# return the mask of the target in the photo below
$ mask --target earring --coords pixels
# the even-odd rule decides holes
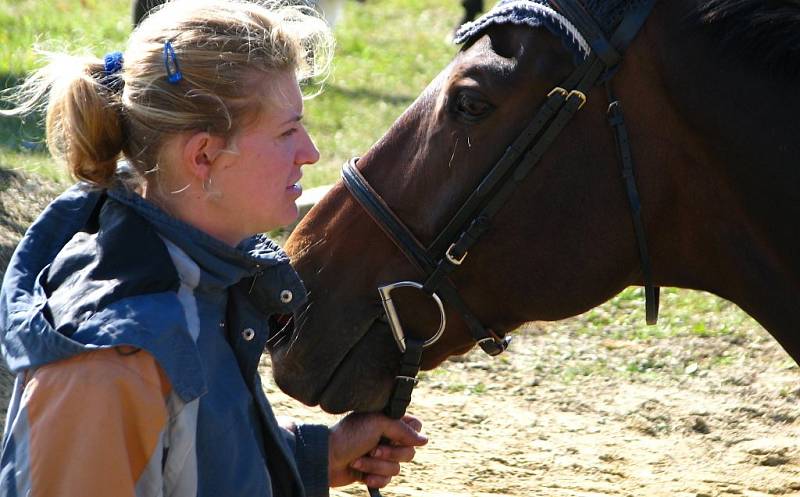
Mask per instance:
[[[218,198],[222,197],[222,192],[213,188],[212,181],[210,173],[207,178],[203,180],[202,185],[203,191],[207,194],[207,198]]]

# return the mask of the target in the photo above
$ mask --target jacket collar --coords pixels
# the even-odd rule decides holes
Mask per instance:
[[[108,190],[109,197],[129,207],[152,224],[160,235],[172,242],[188,255],[202,270],[202,274],[199,285],[201,289],[220,290],[228,287],[244,279],[262,273],[265,269],[281,264],[287,264],[289,260],[287,255],[272,241],[262,234],[245,240],[235,248],[172,216],[134,192],[120,186]]]

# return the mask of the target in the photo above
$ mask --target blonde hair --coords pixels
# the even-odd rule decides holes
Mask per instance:
[[[6,115],[22,115],[46,108],[46,128],[48,149],[54,157],[65,164],[73,177],[101,187],[109,186],[114,179],[120,153],[142,177],[157,166],[161,147],[170,136],[192,130],[205,131],[229,138],[263,112],[269,98],[252,90],[259,78],[294,71],[299,81],[322,81],[327,74],[334,43],[328,27],[313,9],[286,5],[278,1],[254,2],[243,0],[175,0],[166,3],[151,12],[130,36],[121,72],[112,76],[106,74],[103,59],[47,53],[49,64],[31,75],[12,95],[16,108],[0,112]],[[171,42],[183,79],[175,84],[169,82],[165,60],[165,42]],[[109,84],[118,77],[122,85]]]

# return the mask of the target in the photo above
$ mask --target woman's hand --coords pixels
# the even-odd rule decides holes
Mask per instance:
[[[331,428],[329,448],[329,485],[333,487],[345,485],[358,481],[363,482],[373,488],[381,488],[387,485],[393,476],[399,474],[401,462],[409,462],[414,458],[416,446],[421,446],[427,443],[427,437],[419,433],[422,425],[417,418],[407,415],[400,420],[394,420],[378,413],[359,413],[348,415]],[[388,439],[390,444],[379,443],[382,436]]]

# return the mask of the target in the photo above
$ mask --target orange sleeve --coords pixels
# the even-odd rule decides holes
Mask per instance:
[[[168,419],[166,398],[171,388],[163,373],[151,355],[144,351],[133,351],[116,348],[89,352],[39,368],[30,376],[23,393],[22,402],[27,414],[31,496],[86,497],[133,496],[148,465],[157,463],[160,471],[162,439]]]

